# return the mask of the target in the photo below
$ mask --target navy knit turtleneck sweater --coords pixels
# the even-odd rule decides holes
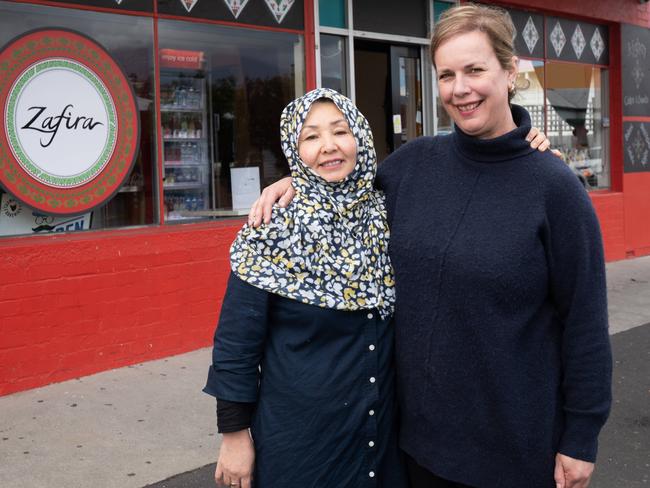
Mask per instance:
[[[608,333],[604,260],[598,222],[589,198],[574,174],[558,157],[531,149],[525,139],[531,121],[524,109],[512,108],[518,129],[496,139],[480,140],[456,131],[453,135],[417,139],[392,154],[379,168],[378,186],[386,192],[391,230],[390,254],[396,273],[396,352],[402,417],[400,446],[421,465],[440,477],[477,487],[554,488],[553,473],[556,452],[587,461],[595,461],[599,431],[606,420],[611,402],[611,354]]]

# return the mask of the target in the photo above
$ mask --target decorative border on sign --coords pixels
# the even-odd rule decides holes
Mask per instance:
[[[12,40],[0,50],[0,100],[5,100],[1,113],[7,113],[8,95],[15,82],[26,69],[38,62],[49,59],[69,59],[92,71],[104,84],[113,101],[117,123],[114,150],[100,173],[86,183],[70,188],[56,188],[40,182],[21,166],[11,150],[4,123],[0,129],[0,182],[8,192],[24,203],[42,212],[57,215],[72,215],[85,213],[107,202],[119,189],[129,174],[137,157],[140,133],[139,116],[134,93],[130,83],[117,63],[100,44],[78,32],[67,29],[54,27],[35,30],[24,34]]]
[[[115,108],[107,89],[101,81],[89,70],[78,63],[63,59],[54,59],[39,62],[25,70],[19,77],[14,85],[10,90],[10,94],[7,106],[6,118],[9,122],[15,120],[14,114],[17,102],[22,89],[35,75],[51,68],[58,68],[70,69],[80,74],[93,84],[100,94],[108,116],[109,136],[100,156],[93,166],[82,173],[69,177],[63,177],[43,173],[26,154],[21,145],[13,123],[9,124],[7,129],[10,146],[18,163],[36,179],[48,185],[59,187],[72,187],[79,186],[95,177],[104,168],[113,152],[116,140],[117,124]]]

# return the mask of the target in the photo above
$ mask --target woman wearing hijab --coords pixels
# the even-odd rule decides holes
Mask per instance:
[[[329,89],[317,89],[293,101],[284,109],[281,119],[282,149],[288,160],[297,196],[291,206],[277,211],[268,225],[258,229],[245,225],[231,247],[231,273],[214,341],[213,361],[204,391],[217,398],[218,430],[224,434],[215,479],[230,486],[254,487],[401,487],[406,486],[396,443],[392,316],[395,298],[392,268],[387,254],[388,232],[383,194],[373,188],[377,163],[369,124],[349,99]]]
[[[396,275],[396,358],[400,411],[400,447],[404,449],[412,488],[587,488],[596,457],[599,432],[607,418],[611,402],[611,354],[608,333],[605,269],[599,224],[588,196],[569,168],[559,159],[531,149],[523,138],[530,128],[530,116],[523,108],[510,105],[518,69],[513,47],[514,26],[506,11],[497,8],[467,4],[448,9],[436,25],[430,46],[441,100],[456,126],[454,134],[416,139],[392,154],[379,168],[377,185],[385,192],[391,232],[390,256]],[[273,201],[282,188],[267,193]]]

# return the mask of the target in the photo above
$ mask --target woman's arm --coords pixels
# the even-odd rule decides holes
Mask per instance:
[[[291,184],[291,177],[285,177],[263,189],[261,196],[254,202],[248,215],[248,224],[253,227],[259,227],[263,222],[267,224],[270,222],[273,207],[276,203],[280,207],[286,207],[293,199],[295,195],[295,191]],[[544,133],[534,127],[532,127],[525,139],[530,142],[531,147],[541,152],[546,151],[550,146],[550,142]],[[551,150],[556,156],[561,157],[561,152],[557,150]]]
[[[222,306],[219,322],[214,338],[213,359],[204,391],[218,398],[218,411],[223,414],[225,404],[231,413],[236,409],[234,418],[225,424],[219,418],[219,431],[224,433],[215,474],[216,483],[241,483],[241,487],[250,487],[254,464],[254,447],[247,428],[250,423],[250,406],[257,402],[259,375],[259,368],[267,335],[268,305],[269,294],[248,284],[231,274]],[[233,432],[233,425],[242,429]]]
[[[608,327],[607,297],[604,255],[598,220],[589,197],[571,172],[563,167],[551,175],[545,195],[547,220],[544,238],[549,270],[549,288],[556,312],[563,325],[561,343],[562,368],[563,406],[565,421],[556,461],[556,477],[564,474],[567,487],[587,485],[596,458],[598,435],[608,416],[611,403],[611,381],[612,363]]]

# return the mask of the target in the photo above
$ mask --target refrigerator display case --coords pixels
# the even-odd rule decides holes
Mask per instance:
[[[210,187],[211,167],[209,150],[208,109],[207,82],[202,52],[162,50],[161,55],[160,93],[161,101],[161,125],[163,145],[163,182],[165,214],[166,221],[185,220],[199,217],[201,213],[210,207]]]

